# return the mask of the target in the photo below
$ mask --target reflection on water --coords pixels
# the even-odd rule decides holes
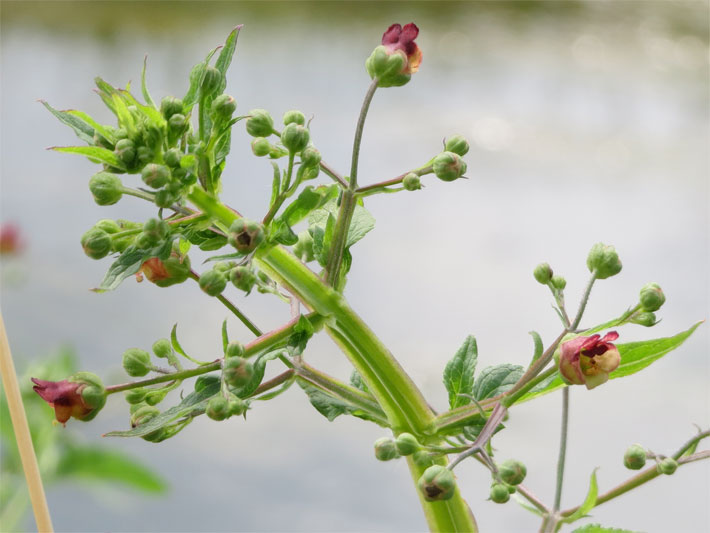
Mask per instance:
[[[429,3],[287,2],[122,3],[4,2],[2,16],[2,219],[17,222],[29,236],[23,284],[3,285],[2,307],[15,354],[38,355],[67,340],[75,343],[86,367],[118,381],[120,353],[128,346],[148,346],[178,322],[188,350],[207,358],[220,349],[219,325],[226,314],[194,286],[168,291],[129,280],[115,293],[98,296],[86,290],[99,282],[108,263],[86,260],[78,244],[79,236],[100,217],[148,218],[152,211],[130,199],[105,209],[92,204],[85,184],[94,167],[80,159],[44,151],[44,147],[76,142],[34,99],[43,98],[59,108],[75,107],[109,120],[89,85],[96,74],[116,84],[139,79],[142,55],[149,51],[148,78],[153,97],[184,92],[188,70],[237,23],[245,23],[227,85],[243,111],[264,106],[276,116],[293,107],[313,116],[313,141],[333,166],[347,169],[354,122],[368,81],[362,64],[391,22],[418,22],[425,62],[409,86],[377,93],[364,136],[361,182],[392,177],[434,155],[444,135],[460,132],[472,139],[468,181],[445,184],[427,178],[423,192],[371,198],[367,204],[378,220],[378,228],[356,247],[348,294],[355,307],[400,358],[439,409],[445,405],[439,372],[467,333],[478,336],[481,367],[505,361],[526,364],[530,348],[526,332],[533,328],[550,340],[559,330],[544,293],[529,274],[544,259],[567,278],[571,303],[585,281],[584,256],[593,242],[615,243],[625,264],[622,277],[599,284],[589,305],[589,322],[601,321],[632,304],[642,284],[658,280],[669,297],[656,335],[669,335],[708,315],[707,159],[708,127],[707,6],[700,3],[512,2]],[[370,455],[371,442],[383,433],[356,420],[325,421],[312,411],[300,391],[291,390],[287,399],[254,408],[247,424],[196,422],[176,439],[157,447],[135,441],[124,444],[160,467],[175,485],[171,501],[139,501],[116,493],[89,511],[74,491],[49,494],[58,530],[198,531],[209,530],[420,530],[423,525],[404,466],[377,465]],[[655,364],[639,382],[614,382],[589,394],[573,393],[573,447],[567,481],[570,503],[582,493],[592,467],[603,464],[603,484],[608,487],[625,476],[619,460],[629,442],[641,441],[658,450],[671,450],[692,431],[691,421],[707,425],[710,415],[702,401],[708,369],[706,332],[702,331],[673,357]],[[699,489],[676,496],[681,478],[645,488],[619,505],[611,502],[595,516],[601,523],[638,530],[700,531],[706,523],[704,465],[681,475]],[[557,439],[558,398],[546,398],[534,407],[521,406],[498,443],[502,459],[513,453],[528,463],[530,486],[549,500]],[[251,155],[246,134],[238,129],[225,176],[225,197],[247,215],[260,216],[266,206],[271,165]],[[473,464],[461,471],[461,482],[484,531],[530,530],[528,513],[484,502],[488,488]],[[262,328],[278,326],[289,314],[275,300],[255,294],[242,304]],[[312,362],[341,377],[350,372],[327,338],[318,338],[308,350]],[[88,439],[127,423],[125,406],[115,400],[102,418],[83,428]],[[673,513],[648,512],[646,501],[673,501]],[[577,432],[614,433],[615,439],[576,439]],[[631,328],[626,338],[643,338],[650,332]],[[234,322],[232,334],[250,337]]]

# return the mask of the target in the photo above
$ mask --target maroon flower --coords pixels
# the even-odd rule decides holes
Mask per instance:
[[[0,225],[0,255],[11,254],[19,252],[22,247],[22,241],[19,228],[15,225],[10,223]]]
[[[406,67],[400,72],[403,74],[411,74],[417,72],[422,59],[422,52],[414,41],[418,35],[419,31],[418,27],[413,23],[409,23],[403,27],[399,24],[392,24],[383,35],[382,39],[382,43],[390,55],[400,50],[406,56],[407,60]]]
[[[559,370],[564,379],[570,384],[584,384],[589,390],[607,381],[610,373],[620,365],[620,355],[617,348],[612,342],[618,338],[618,333],[614,331],[608,333],[602,338],[597,334],[590,336],[582,336],[576,337],[562,344],[560,350]]]
[[[64,425],[72,416],[78,419],[83,419],[94,409],[87,405],[82,397],[81,392],[87,384],[80,382],[72,382],[65,380],[58,382],[48,381],[32,378],[35,385],[32,389],[55,410],[56,419]]]

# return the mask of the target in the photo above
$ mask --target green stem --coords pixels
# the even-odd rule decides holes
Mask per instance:
[[[371,102],[379,83],[379,79],[375,78],[370,85],[364,99],[359,116],[355,132],[352,154],[351,165],[351,169],[349,179],[349,188],[354,191],[357,187],[357,177],[359,157],[362,137],[364,125]]]
[[[132,196],[149,201],[150,202],[154,202],[154,195],[143,191],[126,187],[123,187],[122,190],[123,194]]]
[[[328,164],[323,161],[320,162],[320,167],[323,172],[330,177],[343,188],[348,188],[348,183],[333,169]]]
[[[414,173],[420,176],[433,172],[433,168],[430,162],[423,166],[414,170],[408,171],[394,178],[358,188],[355,192],[359,195],[375,190],[402,183],[404,177],[410,173]]]
[[[561,432],[556,481],[555,495],[552,514],[556,514],[560,507],[565,465],[568,430],[569,408],[569,387],[565,387],[562,392],[563,401],[562,410]]]
[[[178,380],[182,380],[214,371],[220,369],[222,364],[221,359],[208,364],[200,366],[196,368],[181,371],[144,380],[115,385],[106,387],[107,394],[112,394],[129,390],[136,388],[142,387]]]
[[[585,310],[590,294],[597,277],[596,271],[594,271],[591,276],[588,282],[581,300],[579,308],[574,320],[571,325],[569,329],[572,331],[576,330],[581,320]]]
[[[705,438],[710,437],[710,430],[701,432],[696,435],[685,443],[672,457],[676,460],[679,460],[684,453],[700,441]]]
[[[514,393],[506,396],[501,402],[505,407],[510,407],[524,395],[541,382],[554,374],[559,370],[555,367],[552,367],[532,379]]]

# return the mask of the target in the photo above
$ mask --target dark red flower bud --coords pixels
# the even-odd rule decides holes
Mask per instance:
[[[55,382],[31,378],[34,384],[33,390],[54,409],[57,421],[64,424],[72,417],[86,421],[92,419],[105,404],[105,390],[98,377],[87,372],[80,372],[66,380]]]

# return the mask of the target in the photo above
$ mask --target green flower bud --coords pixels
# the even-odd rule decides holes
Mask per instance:
[[[170,178],[170,170],[167,166],[153,163],[151,163],[144,167],[141,173],[141,177],[145,184],[154,189],[158,189],[167,184]]]
[[[534,277],[539,284],[547,285],[551,280],[553,276],[553,271],[548,263],[541,263],[536,266],[533,273]]]
[[[417,466],[421,468],[427,468],[434,464],[432,457],[429,452],[422,450],[416,452],[412,455],[412,459]]]
[[[653,312],[641,312],[633,315],[630,320],[633,323],[641,325],[647,327],[651,327],[658,323],[656,316]]]
[[[129,408],[129,413],[132,415],[136,412],[141,408],[147,406],[145,405],[148,405],[143,402],[140,402],[136,404],[131,404]]]
[[[310,139],[310,134],[307,128],[292,122],[284,128],[281,135],[281,141],[285,148],[294,153],[300,152],[307,147]]]
[[[201,90],[203,94],[208,95],[213,93],[218,90],[220,85],[223,81],[224,77],[220,71],[214,67],[210,66],[207,66],[204,72],[201,86]]]
[[[566,286],[566,279],[561,276],[557,275],[553,275],[550,281],[553,287],[558,290],[563,290]]]
[[[173,354],[173,350],[172,345],[170,340],[166,338],[162,338],[154,342],[152,349],[157,358],[168,358]]]
[[[183,153],[177,148],[172,148],[163,153],[163,159],[166,165],[174,169],[179,168],[180,166],[180,161],[183,155]]]
[[[147,393],[145,397],[145,401],[148,405],[153,406],[158,404],[164,400],[168,392],[167,390],[154,390]]]
[[[453,152],[460,156],[464,156],[469,150],[469,144],[467,140],[462,136],[457,134],[450,137],[446,139],[445,144],[445,151]]]
[[[271,150],[268,156],[272,159],[278,159],[285,156],[289,154],[289,152],[280,146],[272,145]]]
[[[506,485],[501,483],[496,483],[491,486],[490,493],[490,500],[496,503],[502,504],[507,502],[510,498],[510,494]]]
[[[293,253],[305,263],[315,260],[313,245],[313,239],[310,233],[306,230],[298,234],[298,241],[293,248]]]
[[[199,392],[208,386],[212,386],[220,383],[220,378],[213,374],[211,375],[202,375],[197,378],[195,382],[194,387],[195,392]]]
[[[246,123],[246,129],[248,134],[254,137],[269,137],[273,132],[273,120],[268,111],[261,109],[254,109],[249,112],[250,117]]]
[[[395,440],[396,451],[399,455],[404,456],[408,456],[413,454],[418,451],[421,447],[415,436],[407,432],[399,434]]]
[[[153,123],[145,123],[144,128],[142,132],[143,134],[144,144],[149,148],[159,148],[162,143],[163,137],[163,132],[162,128],[157,125]]]
[[[440,465],[433,465],[425,470],[418,482],[418,486],[426,501],[437,501],[448,500],[453,496],[456,489],[456,484],[453,472],[444,466]]]
[[[143,226],[143,234],[147,235],[152,245],[155,245],[169,235],[170,231],[170,226],[166,221],[156,218],[150,218]]]
[[[602,243],[598,243],[593,246],[588,255],[587,260],[587,265],[590,272],[596,272],[597,279],[606,279],[619,273],[622,269],[622,264],[614,247],[606,245]]]
[[[394,440],[388,437],[384,437],[375,441],[374,446],[375,456],[378,460],[383,461],[388,461],[399,457]]]
[[[157,207],[162,208],[169,208],[177,201],[178,197],[173,191],[166,189],[162,189],[157,191],[154,198],[154,202]]]
[[[226,349],[225,353],[225,357],[243,357],[245,353],[245,348],[243,344],[237,341],[232,341],[234,342],[229,343]]]
[[[263,225],[258,222],[242,218],[233,222],[230,227],[228,239],[230,245],[234,247],[240,252],[245,253],[249,253],[255,250],[265,239],[265,234]]]
[[[256,277],[253,271],[249,267],[243,266],[238,266],[231,271],[230,278],[235,287],[249,294],[253,287],[256,281]]]
[[[109,234],[102,230],[94,228],[92,228],[83,235],[80,241],[85,254],[92,259],[100,259],[108,255],[111,250],[111,239]]]
[[[402,184],[405,190],[410,191],[420,190],[422,188],[420,176],[415,173],[409,172],[403,179]]]
[[[114,151],[115,154],[122,163],[128,168],[132,168],[135,162],[137,153],[133,142],[129,139],[121,139],[116,143]]]
[[[117,233],[121,231],[121,228],[117,222],[113,220],[109,219],[101,219],[94,224],[94,229],[99,229],[106,232],[106,233],[111,234]]]
[[[258,157],[262,157],[268,155],[270,152],[272,147],[270,142],[266,138],[262,137],[255,137],[252,142],[251,145],[253,153]]]
[[[305,125],[305,115],[300,111],[296,110],[292,110],[286,112],[283,117],[283,121],[284,125],[288,125],[293,123],[299,125]]]
[[[643,310],[645,311],[652,312],[657,311],[665,302],[665,296],[660,286],[656,283],[648,283],[641,289],[639,301]]]
[[[221,395],[217,395],[209,400],[206,410],[207,416],[212,419],[218,421],[224,420],[230,416],[228,400]]]
[[[625,451],[623,462],[625,467],[632,470],[638,470],[644,467],[647,459],[647,452],[640,444],[634,444]]]
[[[368,73],[372,79],[379,78],[379,87],[392,87],[401,86],[407,83],[411,78],[411,73],[416,72],[413,63],[410,68],[408,56],[402,51],[396,51],[390,54],[384,46],[377,46],[366,61],[366,68]]]
[[[130,420],[131,424],[131,427],[135,427],[139,426],[148,422],[160,414],[160,410],[153,406],[143,405],[133,413]]]
[[[168,96],[165,96],[161,101],[161,105],[160,107],[162,115],[168,120],[175,114],[183,114],[184,112],[183,103],[180,99]]]
[[[100,172],[91,177],[89,184],[89,188],[96,203],[102,206],[115,204],[121,199],[123,192],[123,188],[121,180],[115,175],[108,172]]]
[[[678,469],[678,464],[676,460],[671,457],[667,457],[660,460],[657,464],[657,471],[662,474],[667,475],[671,475]]]
[[[155,152],[150,148],[146,146],[139,146],[137,149],[137,159],[136,157],[138,167],[142,167],[152,162],[155,156]]]
[[[237,396],[233,394],[230,394],[228,401],[229,416],[239,416],[243,414],[247,411],[248,407],[248,403]]]
[[[308,146],[302,151],[301,156],[301,162],[303,166],[308,167],[319,167],[321,159],[321,155],[319,151],[313,146]]]
[[[499,476],[502,481],[509,485],[517,485],[523,482],[526,475],[526,468],[524,464],[517,460],[509,459],[498,465]]]
[[[142,436],[140,437],[144,440],[148,442],[158,443],[170,437],[174,433],[171,433],[169,429],[165,427],[159,429]]]
[[[172,136],[178,137],[187,130],[189,124],[187,118],[183,115],[178,113],[171,116],[168,122],[168,127],[170,132]]]
[[[150,354],[146,351],[138,348],[132,348],[127,350],[123,353],[122,360],[123,368],[129,376],[136,377],[142,377],[149,373],[152,367],[150,358]]]
[[[199,284],[200,288],[207,294],[210,296],[217,296],[223,292],[226,287],[227,281],[226,276],[222,273],[215,270],[209,270],[200,275]]]
[[[125,398],[128,403],[132,405],[138,404],[144,401],[145,397],[149,390],[144,388],[137,388],[126,391]]]
[[[223,365],[223,371],[224,379],[231,387],[241,387],[245,385],[250,381],[254,374],[254,369],[252,363],[246,359],[237,356],[233,356],[224,360]]]
[[[443,181],[451,182],[462,176],[466,172],[467,166],[458,154],[448,151],[444,151],[435,158],[433,165],[433,169],[436,176]]]
[[[216,123],[225,122],[231,118],[236,109],[237,105],[235,100],[231,95],[222,94],[213,100],[210,110],[210,116]]]

